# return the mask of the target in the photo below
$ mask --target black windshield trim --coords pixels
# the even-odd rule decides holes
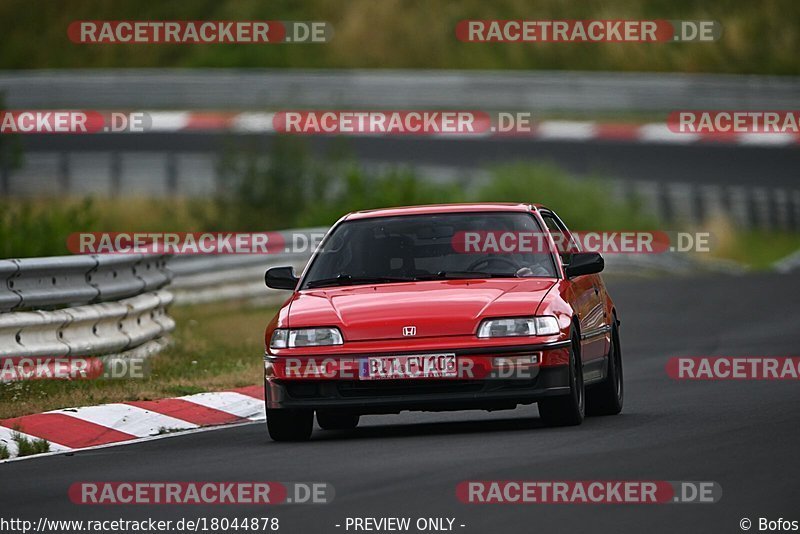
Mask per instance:
[[[342,225],[350,223],[355,224],[366,221],[377,221],[384,218],[417,217],[433,216],[484,215],[489,213],[516,214],[526,215],[532,219],[539,231],[549,233],[549,231],[535,215],[533,211],[524,212],[499,209],[497,210],[465,211],[434,213],[425,213],[399,214],[388,217],[378,216],[350,220],[345,217],[341,219],[329,229],[313,254],[304,272],[298,285],[298,290],[315,289],[323,289],[322,287],[318,288],[308,287],[307,279],[319,257],[321,251],[330,239]],[[560,259],[556,260],[551,250],[547,255],[550,259],[555,275],[522,277],[511,276],[507,279],[523,280],[532,279],[562,278],[562,273],[560,269]],[[375,285],[370,283],[360,284],[352,283],[326,287],[338,287],[364,285]],[[410,279],[409,282],[422,281],[433,281],[446,279],[426,279],[420,280]],[[484,278],[470,278],[474,279],[486,279]],[[404,281],[396,283],[409,283]],[[502,277],[492,277],[498,279]]]

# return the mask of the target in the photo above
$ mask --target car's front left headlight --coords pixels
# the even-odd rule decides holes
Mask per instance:
[[[536,316],[534,317],[525,317],[494,319],[487,319],[482,322],[478,330],[477,337],[482,338],[505,337],[534,336],[555,335],[559,333],[559,326],[555,317],[549,316]]]
[[[330,327],[322,327],[318,328],[286,329],[276,329],[273,333],[270,342],[270,349],[276,349],[306,347],[339,345],[343,344],[343,339],[341,333],[338,328]]]

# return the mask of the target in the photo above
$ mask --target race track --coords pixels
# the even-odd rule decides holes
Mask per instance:
[[[316,431],[311,443],[281,444],[268,441],[263,423],[142,443],[0,465],[2,517],[107,518],[253,517],[273,514],[281,519],[281,533],[341,533],[347,516],[456,517],[456,533],[573,533],[584,532],[679,533],[740,532],[740,518],[799,519],[800,461],[796,448],[800,439],[800,392],[797,381],[769,382],[674,382],[663,370],[668,357],[679,355],[798,355],[800,342],[799,276],[767,274],[742,277],[712,277],[608,282],[620,312],[626,380],[626,406],[620,417],[588,418],[582,427],[555,429],[541,427],[535,406],[495,413],[471,412],[365,417],[355,433]],[[69,502],[66,489],[74,482],[103,480],[177,481],[230,480],[323,481],[334,485],[337,497],[331,505],[286,505],[269,509],[253,507],[150,506],[80,507]],[[472,479],[585,480],[589,479],[714,480],[722,486],[722,500],[715,504],[621,505],[465,505],[455,498],[456,483]]]

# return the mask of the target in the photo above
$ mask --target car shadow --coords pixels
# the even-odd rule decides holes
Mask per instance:
[[[330,440],[340,440],[413,437],[450,434],[463,434],[495,432],[524,431],[548,428],[538,417],[517,417],[500,419],[467,421],[424,422],[403,424],[382,424],[360,427],[353,430],[324,430],[314,427],[313,441]]]
[[[513,417],[507,417],[500,419],[481,419],[461,421],[445,421],[390,424],[379,423],[359,427],[353,430],[324,430],[315,425],[311,442],[324,441],[339,441],[384,438],[410,438],[424,436],[486,433],[515,432],[534,430],[547,433],[558,433],[595,430],[601,428],[606,432],[628,431],[634,428],[651,426],[658,417],[652,414],[632,413],[624,413],[614,416],[588,416],[580,426],[552,427],[548,426],[536,415]]]

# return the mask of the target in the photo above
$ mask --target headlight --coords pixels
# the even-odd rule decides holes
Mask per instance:
[[[339,330],[335,328],[324,327],[324,328],[282,329],[276,329],[271,337],[270,346],[271,349],[278,349],[304,347],[338,345],[343,344],[343,339]]]
[[[484,320],[479,327],[477,337],[482,338],[554,335],[559,333],[559,327],[556,318],[551,316],[542,316],[540,317],[526,317]]]

